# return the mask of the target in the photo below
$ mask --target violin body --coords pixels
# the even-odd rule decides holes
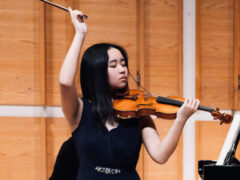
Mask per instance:
[[[128,95],[115,99],[113,105],[115,112],[119,118],[126,119],[143,116],[146,115],[155,115],[159,118],[171,119],[175,119],[176,118],[176,114],[179,108],[179,107],[172,105],[168,105],[164,104],[160,105],[156,100],[156,97],[152,97],[151,95],[139,90],[129,90],[129,91]],[[182,100],[182,98],[173,98],[177,100]]]
[[[127,94],[123,96],[114,97],[116,98],[115,99],[113,103],[113,107],[115,111],[115,113],[118,118],[127,119],[134,118],[146,115],[155,115],[159,118],[170,119],[175,119],[176,117],[177,112],[181,105],[183,104],[184,98],[178,97],[173,97],[169,98],[163,97],[158,96],[157,98],[152,96],[150,93],[147,93],[143,91],[137,90],[128,90]],[[199,110],[207,111],[210,112],[213,117],[214,121],[218,119],[222,122],[219,124],[225,123],[229,123],[231,122],[233,118],[231,114],[229,114],[221,113],[218,108],[215,109],[203,106],[199,106]]]

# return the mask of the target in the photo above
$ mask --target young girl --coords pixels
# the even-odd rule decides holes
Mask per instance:
[[[127,92],[128,88],[128,58],[124,49],[118,45],[106,43],[95,44],[87,49],[82,58],[80,79],[83,97],[78,98],[74,82],[81,47],[87,32],[87,25],[83,22],[83,18],[78,18],[83,16],[82,12],[69,8],[72,20],[75,30],[75,36],[61,68],[59,81],[61,91],[62,109],[72,131],[72,138],[78,160],[79,165],[76,179],[113,180],[121,179],[130,180],[138,180],[140,179],[135,169],[138,159],[141,144],[144,143],[146,149],[153,160],[160,164],[165,163],[175,150],[179,140],[180,135],[187,120],[197,109],[199,105],[199,100],[191,100],[187,99],[177,113],[177,117],[163,142],[160,138],[153,123],[152,119],[148,116],[126,120],[117,118],[113,112],[113,100],[116,94]]]

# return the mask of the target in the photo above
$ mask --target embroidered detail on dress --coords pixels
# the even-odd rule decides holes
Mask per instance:
[[[94,169],[99,172],[101,173],[108,174],[120,174],[121,172],[121,170],[119,169],[114,169],[106,167],[104,167],[96,166]]]

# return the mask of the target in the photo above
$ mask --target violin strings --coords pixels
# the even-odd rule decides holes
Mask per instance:
[[[137,86],[141,88],[148,93],[149,93],[149,90],[148,90],[141,85],[139,81],[134,78],[134,77],[130,72],[129,70],[129,74],[132,79],[136,82]]]

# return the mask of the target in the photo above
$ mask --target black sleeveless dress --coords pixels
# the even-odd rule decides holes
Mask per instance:
[[[79,163],[79,167],[76,180],[140,180],[135,168],[137,163],[142,142],[141,133],[140,135],[139,130],[138,119],[131,119],[119,124],[117,128],[108,131],[107,128],[105,130],[101,130],[94,125],[92,114],[92,105],[85,99],[83,99],[84,106],[83,111],[82,118],[78,127],[72,134],[73,140],[76,150],[78,158]]]
[[[50,177],[49,176],[49,180],[76,180],[77,173],[79,168],[79,165],[77,155],[73,141],[73,138],[71,137],[63,143],[57,156],[53,171]]]

